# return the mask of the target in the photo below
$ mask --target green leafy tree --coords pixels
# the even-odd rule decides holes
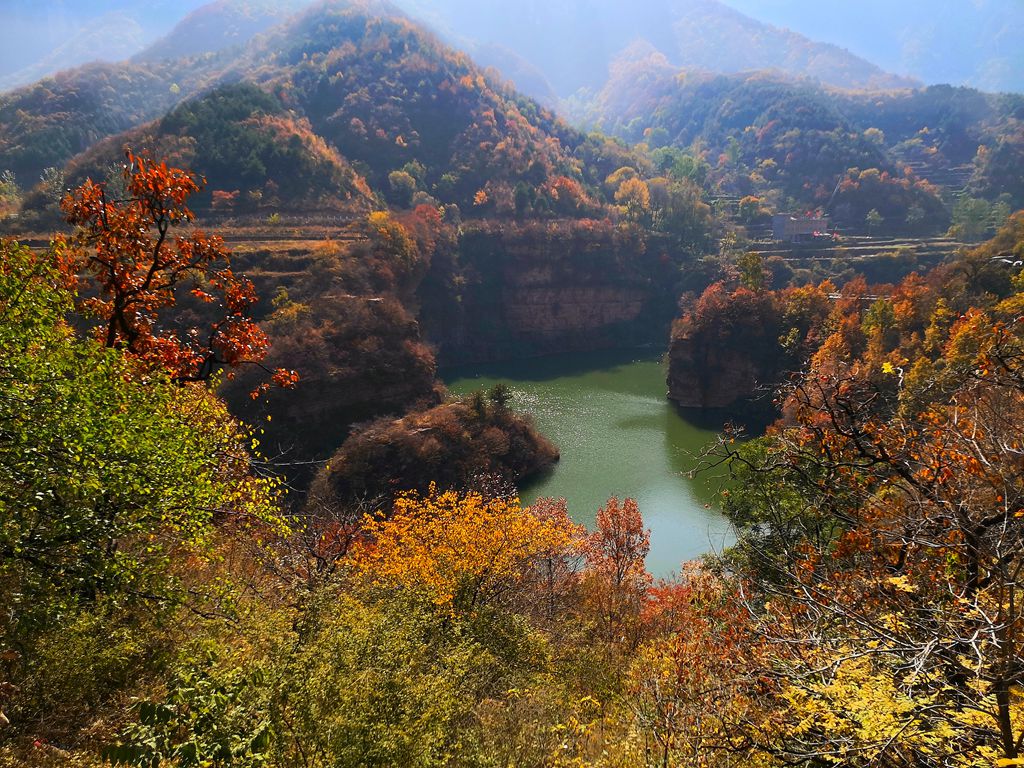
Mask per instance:
[[[953,235],[969,242],[979,241],[988,229],[991,215],[991,208],[989,203],[983,199],[966,196],[960,196],[953,207],[952,218],[953,224],[951,230]]]
[[[746,252],[739,258],[737,265],[740,275],[740,284],[756,294],[762,292],[766,287],[768,277],[762,256],[754,252]]]
[[[277,526],[272,483],[251,476],[247,443],[251,438],[204,385],[174,386],[167,377],[150,371],[143,377],[132,356],[80,337],[64,319],[73,307],[73,296],[63,282],[53,253],[40,256],[7,240],[0,245],[0,591],[5,606],[0,633],[19,633],[41,626],[75,606],[104,598],[118,602],[149,601],[161,606],[185,600],[186,593],[169,568],[176,558],[205,552],[217,519],[231,518],[257,525]]]
[[[19,198],[20,192],[15,175],[11,170],[5,170],[0,175],[0,200],[9,200]]]
[[[62,169],[54,167],[47,167],[42,173],[40,177],[40,185],[47,200],[52,203],[58,203],[65,193],[65,175]]]
[[[907,224],[911,227],[914,228],[918,227],[926,218],[926,213],[920,204],[914,203],[916,204],[911,205],[907,212],[906,219]]]
[[[267,764],[272,738],[271,726],[266,712],[269,687],[261,670],[248,671],[236,668],[227,672],[215,670],[215,659],[211,656],[205,664],[186,667],[173,677],[167,697],[161,701],[141,700],[133,706],[138,719],[123,731],[118,744],[104,750],[104,757],[113,764],[143,768],[171,764],[186,768],[253,768]]]
[[[402,207],[407,207],[411,204],[413,195],[416,191],[417,187],[416,179],[412,175],[405,171],[400,170],[391,172],[388,177],[389,185],[393,202]]]

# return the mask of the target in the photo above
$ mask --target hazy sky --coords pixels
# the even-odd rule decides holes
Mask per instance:
[[[1018,90],[1024,88],[1024,0],[725,0],[729,5],[761,20],[788,27],[811,38],[840,45],[890,71],[914,76],[929,82],[952,81],[957,83],[967,81],[989,89],[1012,82]]]
[[[911,75],[928,82],[966,82],[988,88],[1009,87],[1024,91],[1024,0],[724,0],[729,5],[760,20],[787,27],[818,41],[836,43],[894,73]],[[30,65],[73,36],[88,21],[119,10],[127,13],[135,23],[124,32],[151,42],[187,13],[202,4],[205,0],[0,0],[0,23],[4,43],[0,48],[0,77]],[[654,0],[623,0],[623,7],[639,17],[655,5]],[[476,13],[489,7],[506,12],[515,0],[477,0]],[[559,6],[568,6],[568,0],[547,0],[547,13],[559,16]],[[111,50],[122,51],[131,40],[112,41]],[[443,0],[417,0],[424,9]],[[95,57],[102,58],[105,51],[89,49]],[[673,0],[673,4],[684,5],[695,0]]]

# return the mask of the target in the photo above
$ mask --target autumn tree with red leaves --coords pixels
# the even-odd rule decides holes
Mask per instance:
[[[124,169],[125,198],[111,198],[104,184],[88,180],[67,194],[60,204],[67,220],[76,229],[72,235],[55,239],[65,273],[73,281],[85,276],[93,279],[79,308],[96,322],[95,337],[107,347],[120,349],[136,357],[146,368],[167,370],[175,382],[206,381],[222,368],[261,364],[270,343],[249,313],[258,300],[252,282],[231,270],[230,255],[221,238],[193,229],[174,235],[172,229],[189,226],[195,218],[187,200],[202,189],[206,181],[185,170],[127,152]],[[184,290],[215,310],[209,327],[178,327],[168,319],[167,312],[177,306]],[[299,379],[294,371],[279,369],[272,372],[273,383],[291,388]],[[263,383],[252,393],[255,397],[269,385]]]
[[[606,640],[620,642],[625,646],[635,646],[639,639],[639,617],[651,578],[646,568],[645,561],[650,548],[650,530],[645,528],[637,502],[629,497],[622,501],[613,496],[597,513],[595,528],[584,545],[584,554],[588,570],[585,586],[585,601],[590,604],[599,624],[599,630]]]

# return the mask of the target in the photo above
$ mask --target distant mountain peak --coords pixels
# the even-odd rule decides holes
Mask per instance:
[[[401,7],[415,17],[428,19],[450,39],[501,45],[540,70],[561,98],[568,98],[581,89],[598,90],[604,85],[613,63],[635,42],[646,42],[663,54],[670,65],[727,73],[770,68],[791,76],[808,77],[829,85],[850,88],[886,88],[915,86],[916,81],[892,74],[838,46],[814,41],[794,32],[759,21],[717,0],[649,0],[642,7],[613,0],[524,0],[516,4],[490,5],[474,0],[396,0]]]
[[[170,33],[158,40],[135,57],[135,61],[149,61],[178,58],[216,52],[234,46],[243,45],[257,35],[280,23],[310,4],[311,0],[215,0],[194,10],[178,23]]]

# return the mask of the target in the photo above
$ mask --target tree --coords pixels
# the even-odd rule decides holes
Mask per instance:
[[[0,175],[0,200],[6,201],[17,200],[20,196],[20,190],[14,173],[9,170],[5,170]]]
[[[0,217],[16,211],[21,201],[21,191],[18,186],[15,175],[11,170],[5,170],[0,175]]]
[[[427,495],[408,494],[397,498],[392,516],[368,518],[362,528],[364,539],[353,554],[356,568],[374,580],[401,586],[457,613],[474,610],[498,596],[512,584],[521,580],[533,558],[570,545],[577,531],[566,520],[549,516],[539,517],[521,509],[517,501],[500,499],[488,500],[475,493],[433,492]]]
[[[598,621],[598,629],[602,638],[610,648],[621,645],[621,649],[634,648],[639,641],[639,629],[638,622],[641,606],[652,578],[646,569],[645,560],[650,548],[650,531],[644,528],[642,516],[635,500],[612,497],[597,513],[595,530],[590,534],[585,546],[584,553],[587,569],[585,584],[585,597]]]
[[[923,208],[919,203],[915,203],[908,208],[906,219],[907,224],[912,228],[916,229],[926,219],[926,213]]]
[[[65,319],[75,299],[52,254],[39,255],[6,240],[0,244],[0,589],[5,607],[0,634],[24,632],[59,618],[79,605],[104,598],[115,603],[151,600],[155,606],[174,604],[187,594],[169,569],[174,559],[202,555],[218,520],[256,528],[282,530],[275,508],[275,484],[252,475],[248,445],[253,437],[229,416],[224,405],[203,385],[174,385],[158,370],[140,377],[136,362],[122,350],[107,348],[91,339],[79,339]]]
[[[630,665],[623,698],[631,714],[634,728],[645,736],[647,765],[664,766],[684,765],[733,766],[734,755],[743,754],[743,765],[760,765],[740,724],[758,716],[759,703],[753,695],[756,687],[750,684],[759,644],[754,625],[734,585],[692,564],[678,580],[651,587],[646,619],[661,631],[639,648]]]
[[[126,199],[109,198],[105,186],[88,180],[63,198],[61,205],[68,222],[77,229],[73,235],[54,239],[68,277],[85,274],[96,284],[78,304],[85,314],[96,321],[96,338],[107,348],[121,349],[153,370],[167,370],[176,382],[207,381],[221,368],[260,364],[268,348],[267,337],[249,315],[258,298],[250,281],[233,273],[222,239],[196,231],[173,237],[172,228],[193,222],[194,215],[187,205],[188,198],[200,190],[202,182],[187,171],[129,153],[124,170]],[[177,305],[186,289],[196,300],[211,307],[216,316],[208,328],[178,327],[166,312]],[[296,372],[278,368],[271,377],[279,386],[293,386],[297,380]]]
[[[870,233],[874,233],[879,229],[884,222],[884,219],[877,209],[873,208],[866,214],[865,222]]]
[[[740,221],[747,224],[753,223],[757,220],[765,216],[767,212],[763,206],[763,201],[758,197],[749,195],[744,197],[739,201],[738,212]]]
[[[903,304],[875,303],[861,324],[855,304],[846,306],[850,316],[816,354],[809,372],[790,389],[785,409],[787,422],[771,435],[732,454],[737,479],[726,506],[742,533],[733,563],[755,583],[762,632],[775,653],[771,667],[790,709],[782,720],[800,725],[779,729],[773,748],[798,760],[844,759],[850,764],[970,766],[1020,760],[1024,736],[1024,709],[1019,686],[1024,673],[1024,612],[1024,454],[1019,437],[1024,424],[1024,345],[1019,318],[1020,296],[1010,296],[986,311],[974,308],[952,322],[932,323],[926,334],[935,359],[907,359],[921,332],[908,333],[908,346],[892,349],[893,338],[876,347],[872,335],[911,315]],[[857,328],[867,328],[867,341],[856,341]]]
[[[403,170],[392,171],[388,176],[389,187],[391,192],[391,196],[396,205],[403,207],[409,207],[412,201],[413,194],[417,191],[417,181],[411,174]]]
[[[693,181],[684,178],[671,180],[653,179],[648,184],[651,194],[652,207],[656,209],[654,213],[654,224],[656,228],[674,235],[686,245],[696,249],[704,248],[709,241],[711,225],[711,209],[702,199],[702,191]],[[659,200],[655,205],[654,198],[657,189]]]
[[[629,221],[636,223],[643,221],[650,211],[651,202],[649,188],[643,180],[633,177],[625,180],[620,184],[615,192],[614,199],[624,210]]]
[[[952,219],[953,225],[951,229],[952,234],[968,242],[979,241],[988,229],[991,216],[991,208],[987,200],[962,195],[956,201],[953,207]]]
[[[512,392],[508,385],[499,381],[487,394],[488,400],[500,411],[506,410],[512,398]]]
[[[47,167],[43,171],[40,177],[40,187],[47,201],[51,203],[58,203],[66,193],[65,184],[65,176],[64,171],[56,167]]]
[[[768,277],[764,264],[763,258],[755,252],[746,252],[739,258],[737,265],[740,275],[740,285],[755,293],[760,293],[765,289]]]

